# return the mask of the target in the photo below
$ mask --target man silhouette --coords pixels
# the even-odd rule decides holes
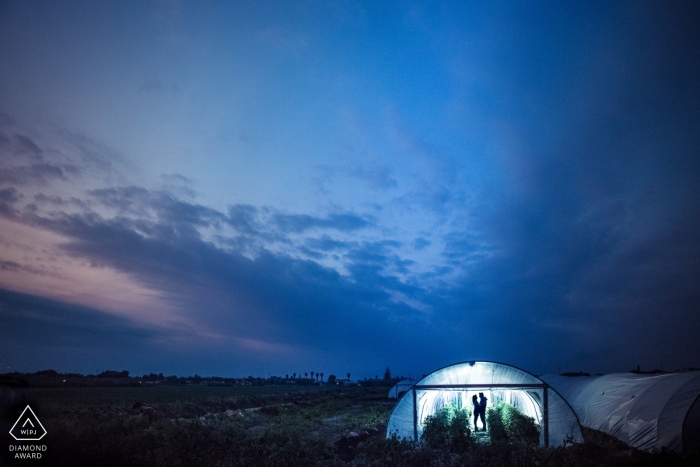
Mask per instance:
[[[482,392],[480,392],[479,395],[479,410],[478,414],[481,418],[483,427],[483,430],[486,431],[486,426],[485,415],[487,403],[488,399],[486,398]],[[476,418],[475,420],[475,426],[476,424]]]

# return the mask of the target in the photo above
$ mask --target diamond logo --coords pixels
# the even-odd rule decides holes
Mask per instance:
[[[45,436],[47,432],[32,410],[29,405],[24,410],[9,432],[17,441],[39,441]]]

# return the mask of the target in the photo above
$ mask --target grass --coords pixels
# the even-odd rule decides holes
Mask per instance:
[[[583,431],[588,442],[571,447],[547,449],[521,443],[496,442],[471,444],[462,450],[437,449],[424,443],[415,444],[397,439],[385,439],[386,424],[394,403],[387,400],[385,388],[274,387],[220,387],[172,386],[143,388],[123,387],[32,389],[28,391],[29,401],[48,432],[44,440],[49,448],[37,465],[74,466],[337,466],[438,466],[445,467],[469,465],[502,467],[511,466],[680,466],[698,465],[698,458],[686,459],[667,453],[645,453],[634,450],[610,437],[590,430]],[[150,420],[133,407],[135,402],[154,408],[155,414]]]
[[[136,400],[148,405],[152,405],[183,402],[210,405],[217,403],[225,404],[234,400],[240,405],[259,406],[267,402],[297,394],[314,394],[327,392],[329,388],[318,386],[237,386],[228,387],[206,386],[169,386],[136,387],[52,388],[29,388],[27,396],[31,402],[48,411],[86,407],[107,407],[132,406]]]

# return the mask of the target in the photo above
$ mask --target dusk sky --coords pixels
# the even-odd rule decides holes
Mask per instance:
[[[478,359],[505,362],[537,374],[561,371],[607,372],[700,365],[700,3],[667,1],[496,2],[212,1],[0,1],[0,372],[52,370],[87,373],[106,370],[187,375],[261,376],[311,372],[372,378],[389,366],[395,375],[417,376],[455,362]]]

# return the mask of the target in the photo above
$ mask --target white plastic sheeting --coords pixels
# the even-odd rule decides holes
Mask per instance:
[[[647,451],[664,448],[680,453],[688,453],[698,450],[700,444],[700,372],[688,372],[684,373],[653,375],[640,375],[629,373],[610,374],[598,377],[569,377],[557,375],[546,375],[541,377],[560,393],[571,405],[576,412],[582,425],[610,434],[633,447]]]
[[[540,441],[542,445],[556,446],[564,444],[566,441],[581,442],[582,438],[579,424],[575,413],[565,400],[554,390],[546,386],[544,382],[530,373],[509,365],[493,362],[474,361],[452,365],[436,371],[420,380],[399,400],[390,417],[387,429],[387,437],[396,436],[410,440],[421,439],[425,419],[446,405],[453,403],[460,407],[472,408],[472,395],[483,392],[488,399],[489,405],[502,401],[508,402],[519,408],[527,415],[533,418],[543,427],[540,431]],[[547,430],[544,429],[545,405],[547,406]]]
[[[398,399],[401,395],[409,390],[419,379],[405,379],[396,383],[390,390],[388,396],[389,399]]]

